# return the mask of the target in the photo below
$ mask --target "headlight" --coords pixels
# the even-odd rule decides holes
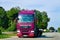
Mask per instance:
[[[17,30],[17,32],[20,32],[20,30]]]
[[[30,31],[33,32],[35,31]]]

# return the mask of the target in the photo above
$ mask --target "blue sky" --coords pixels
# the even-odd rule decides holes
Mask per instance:
[[[46,11],[48,15],[50,18],[50,23],[49,21],[48,27],[51,27],[52,26],[56,28],[56,30],[59,26],[60,28],[60,0],[0,0],[0,6],[1,6],[6,10],[8,10],[13,7],[18,7],[18,6],[23,9],[23,8],[26,9],[36,9],[42,11]]]

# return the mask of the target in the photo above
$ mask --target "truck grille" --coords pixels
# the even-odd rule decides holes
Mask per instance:
[[[28,32],[28,30],[22,30],[22,32]]]
[[[30,27],[31,26],[20,26],[20,27],[22,30],[22,32],[28,32]]]
[[[30,26],[21,26],[21,28],[30,28]]]

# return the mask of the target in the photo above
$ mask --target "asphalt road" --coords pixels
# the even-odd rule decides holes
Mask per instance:
[[[2,40],[60,40],[60,33],[52,32],[54,33],[50,32],[52,33],[42,33],[44,34],[40,37],[34,38],[19,38],[16,36],[15,36],[11,38],[1,39]]]

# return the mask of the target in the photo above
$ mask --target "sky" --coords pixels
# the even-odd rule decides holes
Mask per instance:
[[[49,19],[50,17],[50,22],[48,24],[48,28],[52,26],[55,27],[56,30],[59,26],[60,28],[60,0],[0,0],[0,6],[1,6],[6,10],[8,10],[12,8],[13,7],[20,7],[22,9],[32,9],[30,10],[35,9],[42,11],[46,11],[48,15]]]

